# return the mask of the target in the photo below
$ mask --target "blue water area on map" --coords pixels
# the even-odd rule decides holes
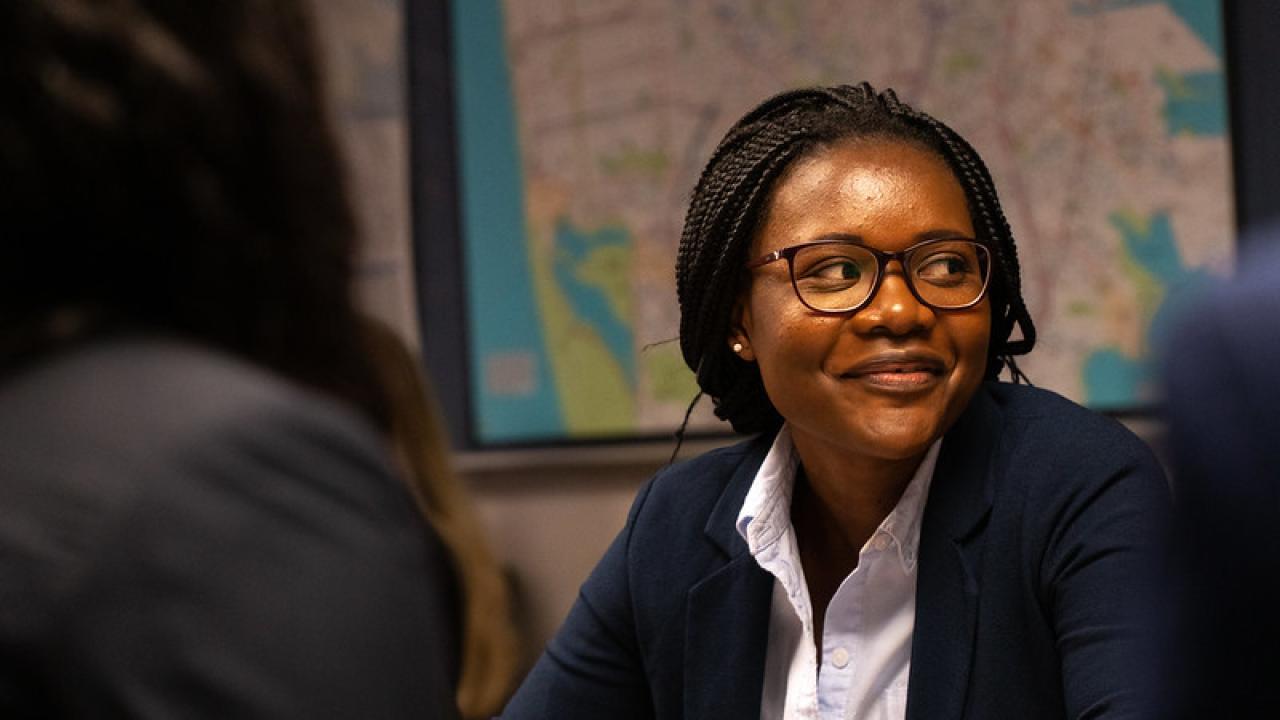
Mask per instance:
[[[578,273],[578,268],[595,252],[606,247],[628,247],[631,241],[628,232],[622,227],[607,227],[591,232],[583,231],[562,219],[557,222],[555,233],[554,275],[557,283],[567,297],[574,314],[595,330],[623,370],[633,389],[637,383],[633,335],[629,319],[619,316],[604,289],[597,285],[584,282]]]
[[[1182,133],[1209,136],[1223,136],[1227,127],[1226,89],[1225,74],[1221,71],[1208,71],[1171,77],[1161,77],[1160,81],[1165,90],[1166,100],[1163,111],[1167,132],[1171,135]]]
[[[564,430],[563,417],[551,373],[528,260],[523,178],[505,43],[503,14],[499,0],[469,0],[452,4],[455,74],[460,157],[462,223],[464,236],[474,431],[484,443],[561,435]],[[532,378],[514,383],[520,392],[495,392],[504,385],[487,377],[491,360],[503,357],[532,359]]]
[[[1215,69],[1182,74],[1163,72],[1156,78],[1167,96],[1163,111],[1168,134],[1173,135],[1184,133],[1207,136],[1221,136],[1225,134],[1227,123],[1227,101],[1225,71],[1220,67]],[[1224,39],[1220,3],[1206,0],[1104,0],[1089,2],[1081,0],[1073,3],[1072,10],[1075,14],[1086,15],[1148,5],[1165,5],[1222,61],[1224,57]]]
[[[1126,356],[1114,348],[1105,348],[1092,352],[1086,359],[1082,368],[1086,394],[1085,403],[1092,407],[1105,409],[1131,407],[1136,403],[1147,380],[1147,362]]]
[[[1096,407],[1125,407],[1142,399],[1154,381],[1155,371],[1170,325],[1210,280],[1206,271],[1186,267],[1177,248],[1169,215],[1163,212],[1153,215],[1147,223],[1137,224],[1113,215],[1112,224],[1121,233],[1124,252],[1161,287],[1162,299],[1149,320],[1143,344],[1146,350],[1140,358],[1127,355],[1113,347],[1100,348],[1089,356],[1082,367],[1087,403]],[[1166,95],[1163,113],[1168,135],[1224,136],[1227,125],[1227,103],[1225,73],[1221,65],[1224,58],[1224,41],[1220,3],[1202,0],[1082,0],[1072,4],[1072,11],[1082,15],[1156,4],[1166,5],[1219,58],[1219,68],[1182,74],[1160,71],[1156,78]]]
[[[1143,398],[1149,385],[1153,382],[1160,359],[1159,352],[1164,346],[1172,324],[1209,282],[1209,275],[1204,270],[1185,266],[1177,247],[1169,213],[1161,212],[1154,214],[1146,224],[1134,223],[1118,215],[1111,218],[1112,225],[1121,233],[1125,254],[1163,288],[1163,297],[1148,323],[1144,345],[1149,349],[1142,357],[1126,356],[1115,348],[1102,348],[1092,353],[1083,363],[1083,376],[1087,403],[1095,407],[1118,407],[1131,406]]]
[[[1072,13],[1084,15],[1148,5],[1162,4],[1170,8],[1219,58],[1223,57],[1224,43],[1220,3],[1216,0],[1077,0],[1072,6]]]

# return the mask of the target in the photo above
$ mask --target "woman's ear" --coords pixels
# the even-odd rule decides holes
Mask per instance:
[[[731,325],[728,340],[732,352],[745,362],[755,362],[755,357],[750,340],[749,329],[751,325],[749,304],[745,297],[740,297],[734,306],[731,318]]]

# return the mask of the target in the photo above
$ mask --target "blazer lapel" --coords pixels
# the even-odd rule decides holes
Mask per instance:
[[[916,600],[916,611],[906,718],[924,720],[959,718],[963,715],[975,637],[981,575],[982,536],[991,503],[990,470],[999,421],[998,407],[985,391],[981,388],[965,413],[945,438],[924,514],[921,531]]]
[[[760,568],[735,528],[737,513],[771,443],[771,437],[764,437],[752,445],[713,510],[705,529],[706,537],[724,552],[727,562],[693,587],[687,595],[684,670],[684,717],[690,720],[698,718],[759,718],[773,581],[773,577]]]

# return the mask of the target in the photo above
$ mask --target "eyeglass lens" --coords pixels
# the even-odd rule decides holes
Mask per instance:
[[[865,247],[842,243],[824,243],[802,247],[792,257],[792,273],[795,288],[802,301],[817,310],[840,311],[861,306],[871,294],[879,268],[876,255]],[[969,305],[979,298],[985,286],[990,263],[988,250],[980,244],[962,240],[943,240],[924,244],[913,249],[907,257],[905,269],[907,281],[926,304],[940,308],[956,308]]]

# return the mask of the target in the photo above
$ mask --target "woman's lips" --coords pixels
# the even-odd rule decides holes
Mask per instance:
[[[902,372],[878,372],[859,375],[856,378],[874,386],[897,390],[908,390],[919,389],[933,384],[939,377],[933,373],[921,371],[906,371]]]
[[[897,355],[875,358],[859,363],[841,375],[842,379],[857,381],[878,389],[894,391],[916,391],[929,388],[939,382],[945,371],[945,364],[939,359],[929,355],[912,354],[908,355]]]

